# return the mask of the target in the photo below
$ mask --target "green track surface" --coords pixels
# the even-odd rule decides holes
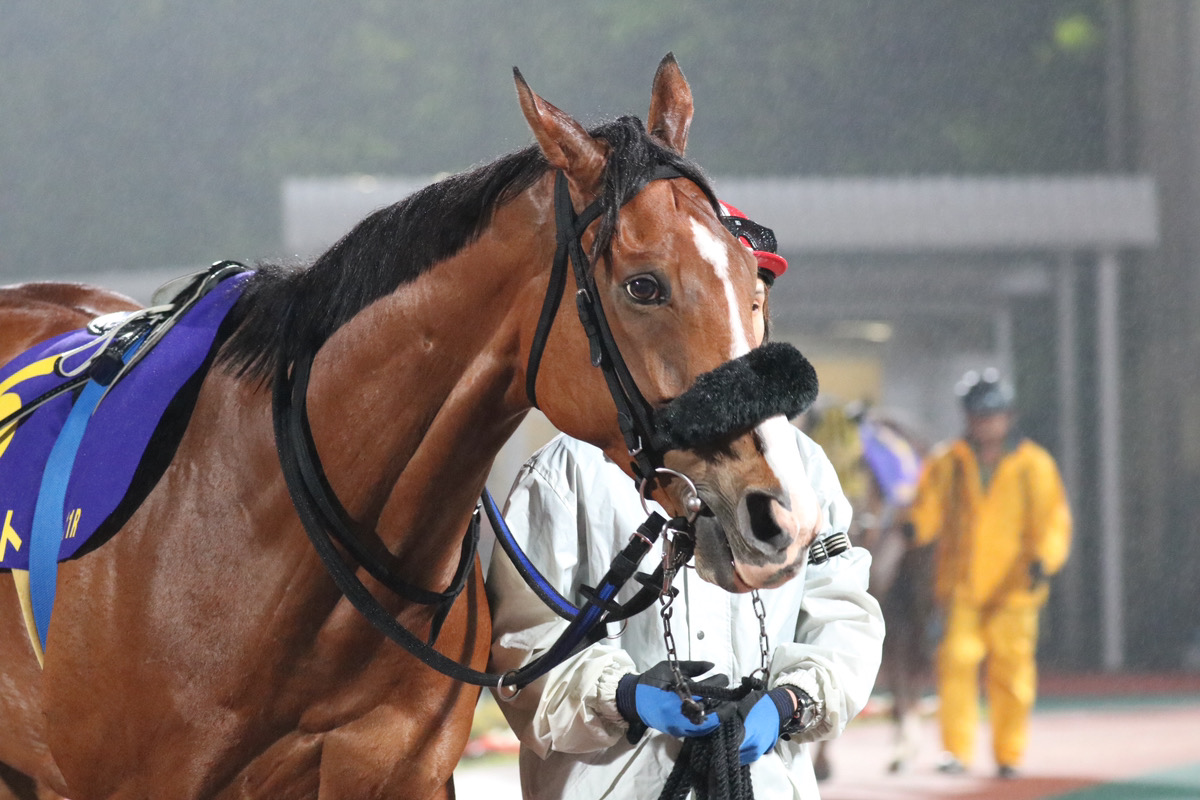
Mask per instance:
[[[1190,766],[1146,774],[1131,780],[1107,784],[1056,796],[1056,800],[1176,800],[1183,797],[1193,800],[1200,797],[1200,761]]]
[[[1096,708],[1151,707],[1194,704],[1200,701],[1200,695],[1189,693],[1144,695],[1128,694],[1105,696],[1091,694],[1075,696],[1068,695],[1050,696],[1041,696],[1037,698],[1035,711],[1040,712]]]

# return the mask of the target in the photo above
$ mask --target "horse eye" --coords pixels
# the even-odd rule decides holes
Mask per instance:
[[[639,303],[647,304],[656,302],[662,299],[662,289],[657,279],[648,275],[639,275],[626,282],[625,287],[627,292],[633,300]]]

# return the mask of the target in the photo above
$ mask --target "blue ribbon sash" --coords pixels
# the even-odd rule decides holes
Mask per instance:
[[[113,533],[105,524],[123,504],[136,479],[143,500],[160,475],[139,475],[139,466],[153,463],[160,473],[168,461],[160,456],[146,459],[164,416],[190,415],[195,396],[193,391],[185,408],[172,408],[172,403],[192,378],[204,371],[219,345],[218,332],[250,272],[224,279],[195,303],[139,362],[111,388],[90,379],[80,391],[66,392],[47,402],[14,426],[0,432],[0,569],[28,570],[35,618],[43,647],[53,601],[57,562],[77,556],[96,532]],[[98,340],[98,335],[82,328],[39,343],[0,369],[0,420],[70,379],[65,375],[83,355],[62,356]],[[124,354],[129,359],[140,341]],[[168,443],[173,451],[177,438]]]

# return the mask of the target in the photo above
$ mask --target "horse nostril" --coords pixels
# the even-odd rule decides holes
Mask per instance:
[[[768,494],[757,492],[750,492],[745,497],[746,507],[749,519],[751,531],[755,538],[764,542],[771,542],[784,533],[778,523],[772,510],[772,504],[776,499]]]

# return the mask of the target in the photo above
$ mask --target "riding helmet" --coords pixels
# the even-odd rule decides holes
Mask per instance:
[[[1001,379],[999,372],[994,368],[987,368],[981,373],[974,370],[968,371],[956,385],[956,393],[960,398],[965,412],[974,415],[985,415],[1010,411],[1014,403],[1014,391],[1009,383]]]
[[[771,283],[786,271],[788,264],[785,258],[777,254],[777,243],[773,230],[751,220],[742,211],[724,201],[720,202],[722,210],[721,222],[738,240],[751,249],[756,257],[759,269],[768,272]]]

